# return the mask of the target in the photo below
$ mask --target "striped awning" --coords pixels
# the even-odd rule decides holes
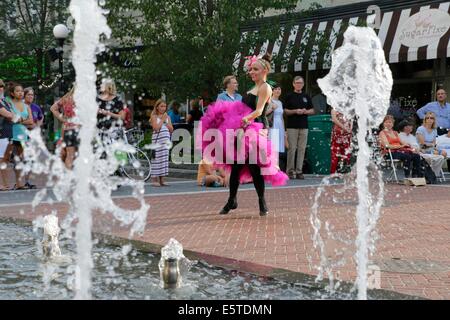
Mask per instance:
[[[450,57],[450,1],[428,5],[381,12],[381,27],[376,31],[384,48],[386,59],[389,63],[394,63],[441,58]],[[245,56],[254,54],[256,55],[271,52],[275,61],[280,60],[284,62],[273,65],[274,72],[285,72],[327,69],[331,68],[331,53],[342,45],[344,32],[349,25],[363,25],[367,20],[367,13],[358,16],[299,24],[289,28],[282,27],[281,35],[277,40],[272,42],[268,41],[258,46],[245,55],[237,54],[233,68],[243,68],[245,61]],[[406,47],[404,38],[405,28],[410,25],[421,24],[426,24],[422,16],[435,15],[437,12],[440,18],[440,31],[445,30],[445,33],[438,34],[436,41],[430,41],[420,47],[415,47],[414,40],[410,39],[410,44]],[[312,48],[309,57],[301,53],[299,48]],[[320,39],[327,41],[329,45],[321,48],[318,43]],[[247,31],[242,33],[242,39],[248,36],[250,32],[259,32],[257,31]],[[441,26],[445,24],[449,27],[445,29]],[[276,59],[277,56],[284,59]]]

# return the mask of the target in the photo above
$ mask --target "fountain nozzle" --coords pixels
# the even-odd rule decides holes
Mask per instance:
[[[60,229],[58,225],[58,218],[53,215],[48,215],[44,217],[44,227],[43,225],[44,233],[42,243],[41,242],[44,256],[49,257],[54,257],[61,256],[61,251],[59,247],[58,240]]]
[[[179,287],[181,282],[181,276],[179,266],[179,260],[174,258],[169,258],[164,260],[164,264],[162,272],[162,278],[164,285],[164,289],[174,289]]]

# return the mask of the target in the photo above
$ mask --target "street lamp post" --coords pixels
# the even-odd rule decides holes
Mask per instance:
[[[67,38],[69,33],[69,29],[63,24],[57,24],[53,29],[53,34],[58,44],[57,53],[58,51],[59,69],[59,74],[60,78],[59,87],[59,94],[60,98],[63,94],[64,88],[63,65],[63,47],[65,39]]]

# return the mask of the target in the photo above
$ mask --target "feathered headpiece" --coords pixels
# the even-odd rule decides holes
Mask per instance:
[[[255,55],[251,56],[246,56],[246,61],[245,65],[248,71],[250,69],[253,64],[254,63],[258,61],[261,57],[259,57]]]
[[[246,59],[245,67],[246,71],[249,71],[252,66],[255,62],[260,62],[262,66],[268,70],[270,69],[270,62],[263,59],[263,55],[259,55],[259,56],[254,55],[252,56],[247,56],[245,57]]]

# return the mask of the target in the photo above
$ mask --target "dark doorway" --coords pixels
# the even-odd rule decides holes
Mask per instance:
[[[434,100],[432,97],[432,81],[420,81],[422,82],[394,83],[392,91],[392,97],[391,108],[397,109],[397,113],[393,114],[396,119],[396,125],[401,120],[406,119],[410,119],[416,122],[417,125],[420,125],[420,119],[416,116],[416,111],[428,103]]]

